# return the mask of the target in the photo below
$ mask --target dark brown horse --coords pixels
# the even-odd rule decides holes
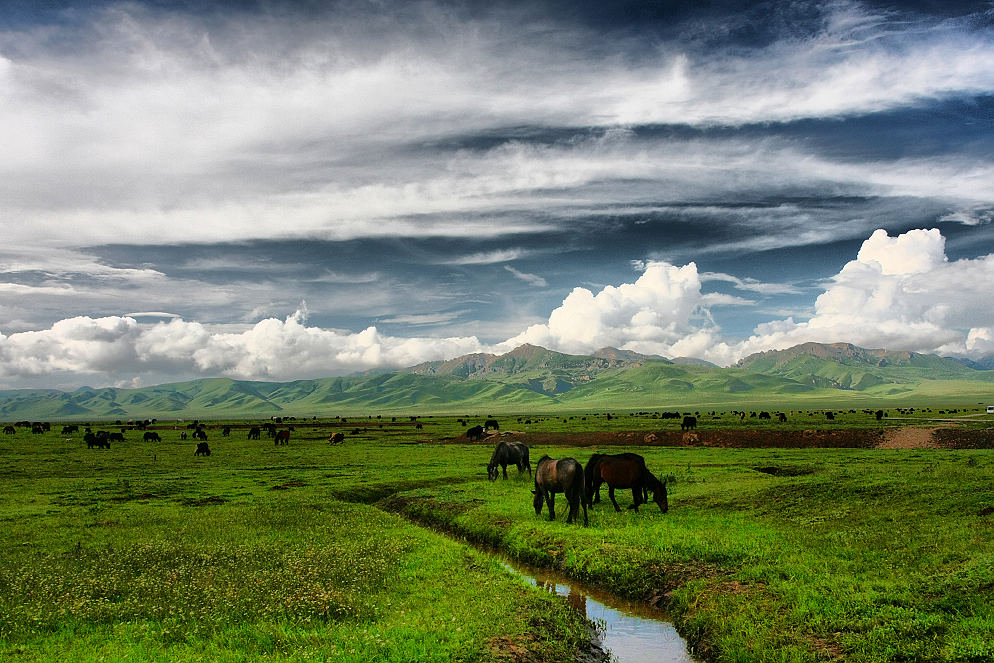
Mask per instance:
[[[572,523],[577,519],[579,508],[583,508],[584,526],[588,525],[583,469],[579,462],[572,458],[553,459],[546,455],[539,460],[534,473],[535,483],[533,505],[538,516],[541,512],[544,501],[548,505],[549,520],[555,520],[554,501],[555,492],[563,492],[569,504],[567,523]]]
[[[500,472],[498,466],[503,470],[503,477],[507,480],[507,465],[516,465],[520,475],[526,468],[531,475],[532,469],[529,459],[529,450],[527,446],[518,442],[500,441],[497,445],[490,461],[487,466],[489,479],[492,481],[496,480]]]
[[[642,456],[632,453],[624,453],[613,455],[594,454],[589,461],[585,469],[585,478],[587,498],[591,505],[595,502],[594,497],[599,501],[599,488],[602,483],[607,483],[609,487],[609,496],[616,511],[621,511],[614,497],[614,488],[631,489],[633,494],[633,504],[630,508],[637,510],[639,505],[648,503],[648,491],[652,491],[654,501],[663,513],[668,512],[668,496],[665,482],[662,482],[649,471]]]

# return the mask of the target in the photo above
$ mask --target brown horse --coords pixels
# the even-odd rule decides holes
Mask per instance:
[[[544,501],[548,507],[550,521],[555,519],[554,502],[555,493],[563,492],[569,504],[567,523],[573,523],[577,518],[579,509],[582,505],[584,520],[584,527],[588,525],[583,469],[579,462],[572,458],[566,458],[557,460],[545,455],[537,463],[534,475],[535,483],[533,505],[538,516],[541,512]]]
[[[585,472],[588,500],[594,495],[599,496],[599,488],[602,483],[607,483],[609,487],[609,496],[616,511],[620,511],[614,495],[614,488],[631,489],[633,494],[633,504],[630,508],[638,510],[638,506],[648,502],[648,491],[652,491],[654,501],[663,513],[668,512],[668,496],[665,482],[662,482],[649,471],[642,456],[630,452],[616,455],[607,455],[595,454],[588,462]]]

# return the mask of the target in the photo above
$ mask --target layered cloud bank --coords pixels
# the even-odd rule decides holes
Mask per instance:
[[[72,318],[56,322],[50,329],[0,335],[0,377],[11,384],[22,378],[60,375],[68,382],[132,383],[143,376],[225,376],[246,379],[288,379],[336,375],[377,368],[395,368],[482,351],[504,352],[526,342],[569,353],[585,353],[609,346],[665,356],[696,356],[725,366],[756,351],[788,347],[803,342],[851,342],[861,346],[978,356],[994,352],[994,311],[990,306],[989,284],[994,281],[994,255],[949,262],[945,253],[945,240],[938,230],[913,230],[893,238],[881,229],[864,241],[858,255],[828,281],[808,320],[781,319],[759,324],[749,339],[726,340],[710,316],[710,307],[737,303],[736,298],[704,292],[703,279],[694,262],[681,266],[658,262],[642,265],[642,274],[633,282],[593,291],[577,286],[546,320],[497,345],[485,345],[476,336],[441,338],[405,338],[385,336],[372,327],[353,333],[307,326],[304,310],[282,319],[268,318],[242,330],[229,331],[175,318],[152,324],[138,322],[134,317]],[[738,280],[738,289],[763,290],[763,285]]]

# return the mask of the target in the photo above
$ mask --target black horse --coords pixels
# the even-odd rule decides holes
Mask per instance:
[[[666,484],[662,482],[649,471],[642,456],[632,453],[624,453],[614,455],[594,454],[587,463],[584,473],[587,500],[591,506],[599,500],[599,489],[602,483],[607,483],[609,487],[609,496],[616,511],[621,511],[614,497],[615,488],[631,488],[633,495],[633,504],[630,508],[637,510],[639,505],[648,503],[648,491],[652,491],[654,501],[663,513],[668,512],[668,498]]]
[[[526,468],[531,476],[532,470],[529,458],[529,450],[527,446],[518,442],[506,441],[501,441],[497,445],[487,466],[488,476],[491,481],[496,480],[499,474],[498,465],[503,471],[503,477],[507,480],[507,465],[516,465],[520,475]]]
[[[577,519],[579,508],[583,508],[584,526],[588,526],[587,507],[585,495],[583,467],[574,458],[553,459],[546,455],[538,461],[534,475],[535,483],[533,505],[538,516],[541,512],[544,501],[548,507],[550,521],[555,519],[554,502],[555,493],[563,492],[569,504],[567,523],[572,523]]]

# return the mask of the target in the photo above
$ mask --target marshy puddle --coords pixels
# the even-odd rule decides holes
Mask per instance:
[[[532,568],[505,559],[502,564],[510,571],[536,586],[564,597],[570,605],[599,626],[600,646],[610,656],[609,660],[624,663],[632,662],[695,663],[688,651],[687,643],[660,611],[646,605],[629,601],[583,586],[573,580],[545,570]]]

